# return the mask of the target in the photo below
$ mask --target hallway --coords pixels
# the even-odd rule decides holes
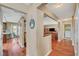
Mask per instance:
[[[56,43],[55,39],[52,43],[53,46],[52,51],[49,55],[50,56],[75,56],[74,50],[74,46],[72,44],[71,40],[69,40],[63,39],[65,40],[61,40],[60,42],[57,41]]]
[[[0,55],[7,56],[28,56],[26,55],[31,56],[76,56],[78,52],[79,41],[78,38],[79,40],[78,34],[79,36],[79,23],[78,25],[79,21],[77,13],[78,15],[78,8],[79,10],[78,4],[72,3],[65,3],[67,4],[61,3],[46,3],[36,4],[32,3],[34,4],[29,3],[31,4],[26,5],[28,4],[2,4],[0,8],[1,9],[0,12],[2,13],[1,16],[0,20],[1,22],[0,26],[2,27],[0,32],[1,32],[0,36],[1,40],[2,43],[0,43],[1,47],[4,47],[0,49],[0,51],[3,53],[0,53]],[[8,8],[9,7],[11,8]]]

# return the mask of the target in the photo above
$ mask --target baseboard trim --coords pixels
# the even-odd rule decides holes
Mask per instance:
[[[44,55],[47,56],[53,51],[51,50],[49,51]]]

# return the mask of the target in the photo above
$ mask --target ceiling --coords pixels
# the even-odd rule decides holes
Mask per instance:
[[[67,20],[71,18],[74,12],[73,4],[71,3],[61,3],[63,4],[59,3],[49,3],[45,5],[50,13],[55,14],[59,19],[57,20]],[[17,12],[7,8],[2,7],[3,16],[4,18],[3,19],[5,22],[5,18],[8,22],[18,22],[21,16],[25,15],[24,14]],[[55,20],[48,17],[45,17],[44,22],[44,24],[57,24],[57,22],[55,21],[53,21]],[[29,6],[35,5],[39,5],[40,4],[28,3],[24,3],[24,5]]]
[[[58,22],[48,17],[44,17],[44,21],[43,19],[44,25],[49,25],[58,24]]]
[[[35,3],[22,3],[25,4],[27,6],[31,6]]]
[[[19,12],[15,11],[14,10],[3,7],[2,8],[3,18],[3,22],[12,22],[17,23],[24,14]]]
[[[71,18],[73,16],[74,10],[73,4],[74,5],[73,3],[50,3],[46,5],[46,6],[51,13],[56,15],[59,19],[63,20],[69,18]]]
[[[66,21],[73,19],[71,17],[73,16],[74,12],[74,4],[72,3],[49,3],[45,5],[44,5],[48,10],[50,13],[53,13],[51,14],[57,16],[58,18],[56,22],[55,19],[50,19],[52,18],[46,17],[44,19],[44,25],[46,25],[57,24],[58,19],[59,20]],[[53,16],[53,17],[54,17],[55,16]]]

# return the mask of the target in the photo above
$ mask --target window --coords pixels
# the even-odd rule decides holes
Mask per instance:
[[[16,37],[17,35],[17,26],[18,25],[14,24],[13,23],[12,28],[13,32],[12,30],[13,37]]]
[[[65,24],[64,27],[64,37],[67,38],[71,38],[71,24]]]

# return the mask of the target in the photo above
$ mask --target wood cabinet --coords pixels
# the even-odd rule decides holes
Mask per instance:
[[[7,35],[5,34],[3,34],[3,43],[6,43],[7,41]]]
[[[51,32],[52,38],[52,40],[58,40],[58,36],[57,32]]]

